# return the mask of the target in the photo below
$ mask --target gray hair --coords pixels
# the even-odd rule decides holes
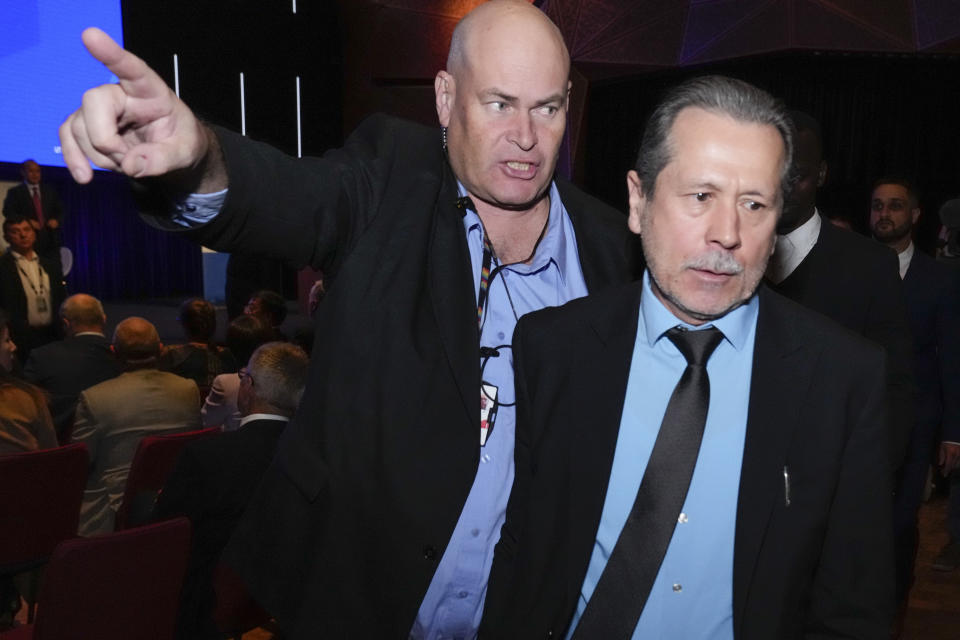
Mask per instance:
[[[308,364],[308,356],[302,349],[292,344],[283,342],[268,342],[257,348],[251,356],[247,367],[254,384],[254,392],[259,400],[270,404],[287,413],[292,414],[299,404],[305,387]]]
[[[781,169],[781,202],[790,185],[793,150],[793,135],[791,122],[783,104],[768,93],[744,81],[717,75],[710,75],[691,79],[672,89],[660,103],[648,120],[642,139],[635,167],[647,199],[653,199],[656,179],[672,157],[670,134],[674,122],[681,111],[689,107],[698,108],[714,113],[727,115],[740,122],[774,126],[780,134],[784,144],[784,163]]]

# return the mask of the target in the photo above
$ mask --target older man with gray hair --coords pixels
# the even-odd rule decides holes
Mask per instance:
[[[889,632],[893,593],[887,436],[883,415],[884,351],[760,285],[774,241],[791,154],[791,131],[783,108],[766,93],[741,81],[715,76],[691,80],[674,89],[654,112],[643,138],[636,170],[627,173],[631,229],[641,235],[648,268],[641,282],[520,318],[514,337],[518,411],[515,482],[491,575],[482,638],[681,638],[688,640],[767,640],[773,638],[882,638]]]
[[[240,370],[241,382],[237,401],[242,415],[239,429],[215,438],[191,442],[183,451],[158,500],[155,511],[158,517],[188,516],[192,523],[194,532],[190,562],[182,593],[177,636],[184,639],[217,636],[211,615],[215,602],[212,578],[222,550],[272,458],[280,436],[300,402],[305,384],[308,361],[306,353],[294,344],[271,342],[261,346],[252,355],[247,366]]]

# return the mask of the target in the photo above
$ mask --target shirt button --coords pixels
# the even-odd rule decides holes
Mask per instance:
[[[674,583],[672,587],[673,591],[676,592],[681,592],[682,590],[682,585],[679,583]]]
[[[686,514],[685,513],[681,513],[678,518],[678,522],[682,524],[688,522],[688,518]]]
[[[436,550],[431,546],[426,546],[423,550],[423,555],[424,559],[430,561],[434,560],[437,554]]]
[[[468,593],[467,591],[461,591],[458,593],[458,597],[462,599],[467,598],[469,594]]]
[[[490,462],[491,458],[488,454],[483,454],[481,457],[481,461],[482,463],[486,463]]]
[[[475,528],[471,530],[471,535],[474,537],[478,537],[480,532],[481,531],[477,528]]]
[[[505,336],[504,332],[501,331],[497,333],[498,337],[498,338],[502,340],[503,338],[504,340]]]

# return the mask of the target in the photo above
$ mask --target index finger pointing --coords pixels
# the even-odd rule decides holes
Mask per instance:
[[[82,41],[92,56],[102,63],[118,77],[120,84],[127,94],[138,97],[151,97],[155,92],[156,83],[165,88],[165,83],[145,62],[132,53],[124,49],[119,45],[105,32],[95,27],[89,27],[82,32]]]

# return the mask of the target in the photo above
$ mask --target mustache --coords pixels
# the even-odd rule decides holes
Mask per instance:
[[[713,251],[698,256],[684,263],[683,267],[714,272],[727,275],[737,275],[743,272],[744,268],[731,254],[723,251]]]

